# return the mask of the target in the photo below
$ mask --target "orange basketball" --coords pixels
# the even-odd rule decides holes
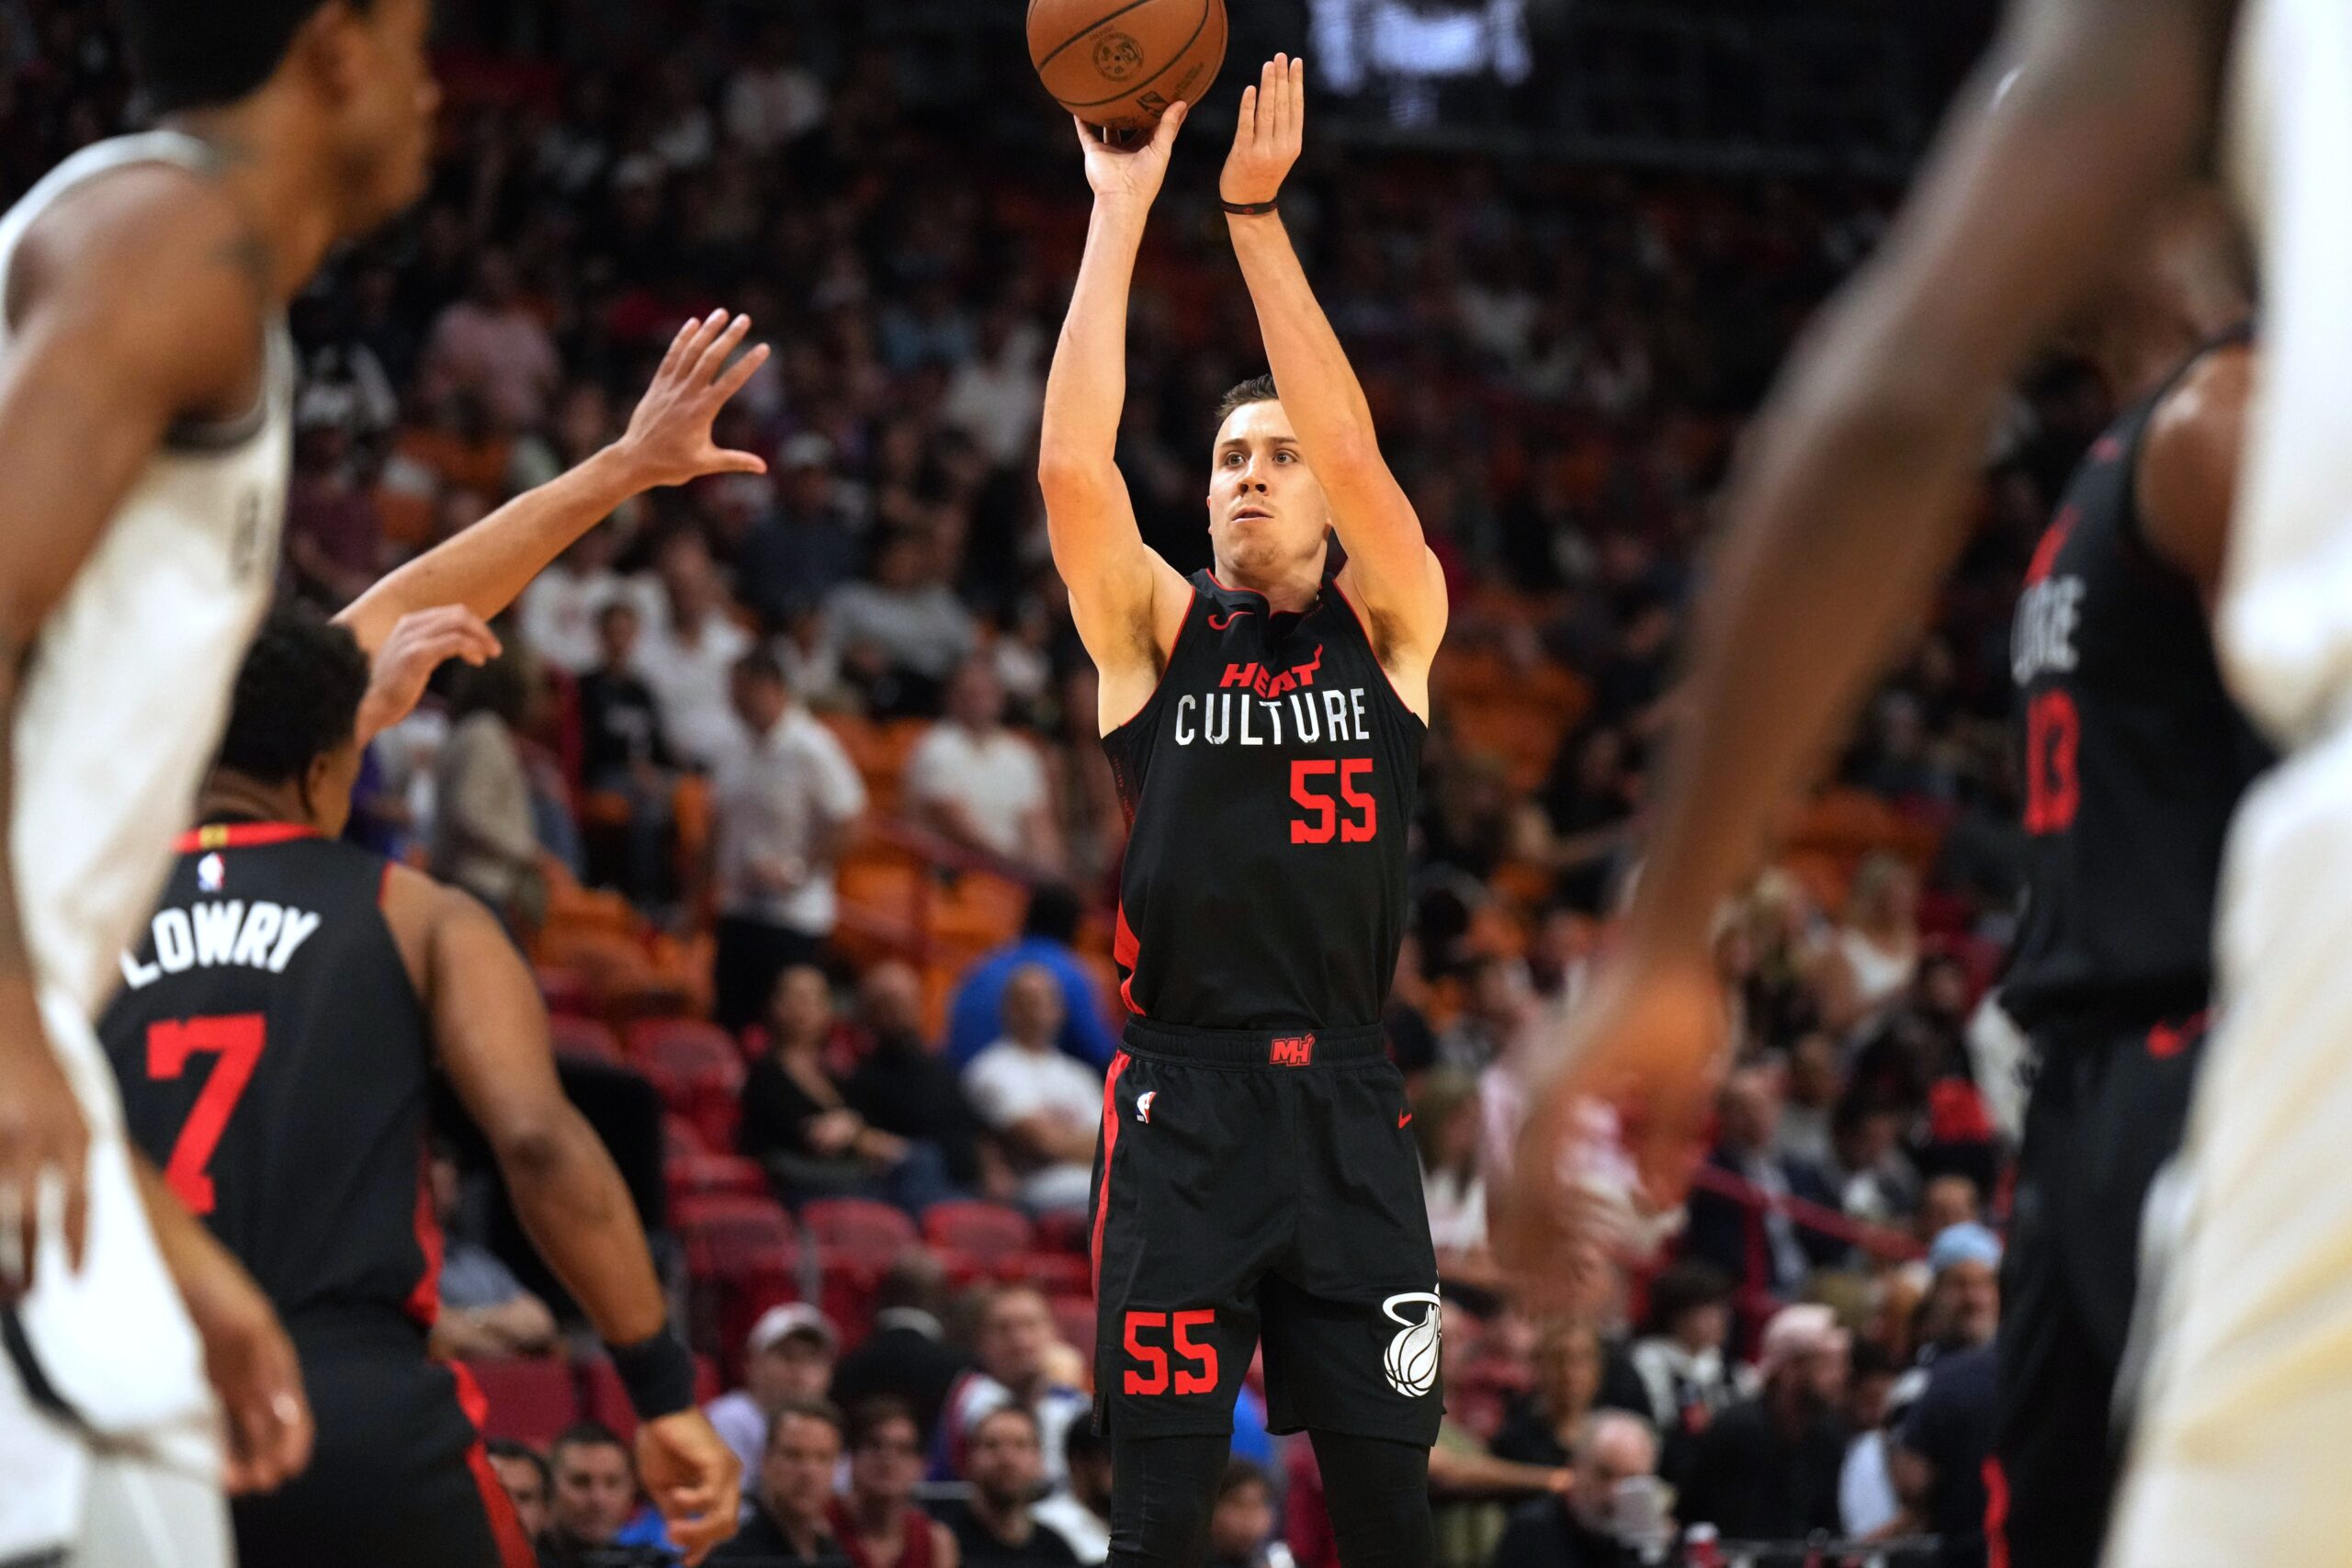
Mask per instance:
[[[1049,94],[1066,109],[1091,124],[1118,130],[1148,130],[1173,102],[1197,103],[1216,79],[1227,45],[1228,28],[1225,0],[1031,0],[1026,19],[1031,59]]]

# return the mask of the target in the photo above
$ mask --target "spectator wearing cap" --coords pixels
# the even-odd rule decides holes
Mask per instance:
[[[795,1302],[773,1306],[755,1323],[747,1338],[744,1387],[720,1395],[704,1408],[712,1426],[743,1462],[744,1475],[759,1473],[772,1423],[786,1404],[824,1398],[829,1389],[839,1348],[839,1335],[821,1311],[811,1303]]]
[[[1736,1199],[1702,1189],[1690,1194],[1682,1255],[1707,1263],[1734,1280],[1758,1286],[1783,1299],[1796,1294],[1813,1268],[1835,1262],[1846,1251],[1843,1242],[1799,1224],[1781,1207],[1791,1197],[1835,1209],[1836,1198],[1817,1169],[1782,1157],[1776,1149],[1781,1095],[1778,1072],[1770,1066],[1742,1067],[1729,1075],[1718,1101],[1718,1139],[1707,1160],[1709,1167],[1746,1182],[1764,1203],[1759,1211]]]
[[[1817,1530],[1835,1532],[1839,1525],[1838,1488],[1847,1440],[1842,1410],[1848,1375],[1849,1337],[1826,1305],[1805,1303],[1783,1308],[1767,1325],[1758,1370],[1762,1386],[1757,1397],[1734,1404],[1712,1423],[1699,1442],[1679,1511],[1685,1523],[1713,1523],[1727,1540],[1793,1540]]]
[[[718,913],[713,982],[716,1017],[724,1027],[739,1032],[762,1017],[782,970],[820,959],[839,914],[832,870],[867,802],[863,782],[837,739],[797,703],[775,660],[755,651],[738,661],[731,681],[739,728],[714,769],[711,794],[710,874]]]
[[[1092,1161],[1102,1113],[1102,1074],[1059,1053],[1056,1044],[1062,1021],[1061,995],[1052,973],[1040,965],[1016,971],[1003,992],[1002,1038],[975,1057],[964,1070],[964,1090],[1014,1174],[1019,1202],[1038,1213],[1081,1213],[1088,1204]]]
[[[1663,1437],[1661,1472],[1673,1479],[1683,1474],[1707,1426],[1738,1399],[1738,1388],[1724,1351],[1731,1324],[1731,1283],[1724,1275],[1703,1263],[1687,1260],[1666,1269],[1649,1286],[1643,1333],[1631,1348],[1630,1359],[1645,1394],[1649,1419]]]
[[[1106,1021],[1104,1003],[1093,977],[1080,960],[1073,945],[1082,913],[1079,899],[1065,886],[1049,883],[1032,891],[1020,938],[983,955],[964,976],[951,998],[945,1055],[960,1067],[1000,1037],[1002,995],[1013,974],[1030,966],[1044,966],[1054,978],[1063,1001],[1062,1024],[1056,1043],[1066,1055],[1104,1069],[1117,1051],[1117,1040]]]
[[[1078,1388],[1055,1381],[1050,1371],[1050,1353],[1057,1343],[1049,1307],[1043,1295],[1032,1287],[1015,1284],[998,1287],[981,1307],[978,1335],[978,1369],[964,1375],[951,1391],[944,1409],[934,1450],[933,1473],[942,1480],[967,1474],[969,1438],[981,1416],[1006,1404],[1020,1404],[1037,1418],[1047,1483],[1057,1492],[1064,1484],[1065,1438],[1070,1425],[1089,1416],[1092,1403]]]
[[[865,1339],[841,1359],[833,1373],[835,1402],[850,1408],[884,1393],[902,1400],[914,1414],[928,1446],[949,1393],[971,1366],[969,1357],[948,1342],[940,1317],[944,1309],[945,1273],[935,1254],[915,1249],[901,1256],[885,1273],[877,1289],[872,1330]]]
[[[714,1551],[709,1562],[750,1568],[848,1568],[848,1558],[833,1535],[829,1517],[836,1473],[843,1449],[842,1418],[834,1405],[821,1399],[796,1398],[784,1401],[775,1411],[758,1470],[746,1473],[757,1476],[738,1534]]]
[[[1642,1556],[1644,1549],[1657,1550],[1672,1536],[1657,1476],[1658,1440],[1645,1421],[1632,1413],[1602,1410],[1581,1426],[1574,1451],[1574,1481],[1566,1496],[1542,1499],[1523,1505],[1513,1516],[1490,1561],[1487,1568],[1628,1568],[1654,1559]]]
[[[930,728],[910,756],[907,773],[908,799],[919,820],[953,844],[1011,863],[1035,879],[1061,875],[1067,859],[1054,816],[1046,771],[1035,742],[1005,726],[1006,694],[989,659],[978,655],[958,665],[946,691],[946,716]]]
[[[2002,1246],[1997,1235],[1981,1224],[1969,1222],[1949,1226],[1935,1237],[1928,1259],[1931,1280],[1923,1308],[1923,1339],[1940,1352],[1957,1352],[1991,1343],[1997,1330],[2000,1311],[1999,1277]]]
[[[786,440],[779,453],[779,481],[776,503],[748,530],[737,558],[737,583],[748,606],[771,628],[786,626],[815,610],[836,587],[855,576],[861,547],[862,520],[846,497],[835,471],[837,454],[833,442],[821,433],[807,430]]]
[[[638,1503],[639,1483],[629,1450],[611,1429],[593,1421],[570,1427],[552,1443],[548,1462],[552,1479],[547,1529],[537,1543],[540,1568],[669,1568],[675,1559],[659,1547],[626,1544],[621,1539]]]
[[[1035,1504],[1043,1494],[1043,1465],[1037,1417],[1024,1406],[1006,1404],[974,1421],[967,1445],[967,1474],[971,1489],[969,1497],[943,1506],[941,1516],[957,1540],[963,1563],[1011,1568],[1074,1568],[1080,1560],[1068,1540],[1035,1517]]]

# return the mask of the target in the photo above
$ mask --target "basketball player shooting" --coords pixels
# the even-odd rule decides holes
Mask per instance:
[[[1406,846],[1429,710],[1429,670],[1447,621],[1446,590],[1413,510],[1382,458],[1364,395],[1287,241],[1277,199],[1302,145],[1304,65],[1278,55],[1246,93],[1219,189],[1273,373],[1227,395],[1214,445],[1206,502],[1216,568],[1184,579],[1145,544],[1113,455],[1122,412],[1129,282],[1185,111],[1175,105],[1146,144],[1126,152],[1078,125],[1094,207],[1081,267],[1047,386],[1040,467],[1054,555],[1101,680],[1100,729],[1133,825],[1121,879],[1115,952],[1133,1018],[1106,1084],[1091,1222],[1098,1298],[1097,1409],[1114,1447],[1112,1562],[1124,1566],[1196,1564],[1228,1444],[1234,1399],[1256,1347],[1263,1344],[1271,1428],[1312,1435],[1345,1563],[1425,1568],[1434,1551],[1425,1481],[1439,1419],[1436,1269],[1399,1074],[1385,1058],[1379,1021],[1407,919]],[[1334,534],[1347,564],[1329,571]]]

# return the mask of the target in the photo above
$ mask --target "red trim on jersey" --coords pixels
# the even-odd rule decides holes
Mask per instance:
[[[1122,897],[1117,904],[1113,954],[1115,964],[1127,972],[1119,987],[1120,998],[1129,1012],[1137,1016],[1144,1016],[1144,1012],[1134,1001],[1131,991],[1136,964],[1139,957],[1139,942],[1129,924]]]
[[[2200,1010],[2179,1023],[2159,1023],[2152,1027],[2147,1035],[2147,1051],[2154,1060],[2166,1060],[2179,1055],[2188,1043],[2204,1030],[2208,1015],[2205,1010]]]
[[[306,825],[286,822],[206,824],[184,832],[175,843],[175,852],[183,854],[210,850],[258,847],[321,836],[317,830]]]
[[[1104,1088],[1102,1143],[1103,1165],[1090,1242],[1090,1249],[1093,1291],[1099,1301],[1102,1242],[1111,1197],[1111,1185],[1114,1172],[1113,1160],[1120,1128],[1115,1094],[1116,1084],[1131,1060],[1123,1050],[1115,1055],[1107,1071]]]
[[[419,1153],[417,1202],[413,1216],[414,1236],[424,1258],[424,1268],[403,1307],[408,1315],[429,1330],[437,1319],[439,1278],[444,1252],[444,1239],[433,1205],[428,1153],[421,1147]]]
[[[501,1568],[536,1568],[536,1551],[524,1532],[511,1498],[489,1459],[481,1435],[487,1424],[489,1402],[465,1365],[447,1363],[455,1380],[458,1403],[477,1434],[467,1452],[467,1462],[477,1487],[498,1551]]]
[[[2079,514],[2075,507],[2068,506],[2061,512],[2039,542],[2030,559],[2024,584],[2030,586],[2047,579]]]
[[[1982,1473],[1987,1495],[1984,1522],[1987,1568],[2009,1568],[2010,1555],[2006,1532],[2009,1504],[2009,1490],[2002,1461],[1996,1456],[1988,1456],[1984,1462]]]
[[[1198,602],[1198,589],[1188,583],[1188,600],[1185,613],[1166,656],[1162,669],[1150,692],[1128,717],[1104,735],[1115,734],[1132,725],[1151,704],[1165,682],[1168,671],[1172,667],[1184,633],[1188,629]]]
[[[1335,576],[1329,584],[1340,601],[1355,619],[1363,637],[1367,650],[1373,653],[1375,665],[1379,669],[1399,704],[1426,725],[1429,721],[1415,711],[1398,688],[1395,677],[1381,661],[1367,620]]]

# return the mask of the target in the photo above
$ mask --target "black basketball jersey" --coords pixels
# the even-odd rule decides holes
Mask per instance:
[[[436,1303],[440,1240],[423,1169],[430,1067],[429,1025],[379,902],[390,866],[382,857],[287,824],[209,826],[187,834],[164,895],[136,950],[123,958],[123,984],[99,1032],[120,1086],[129,1131],[180,1198],[247,1267],[289,1323],[319,1308],[376,1307],[430,1324]]]
[[[1262,594],[1226,587],[1205,570],[1193,575],[1193,597],[1156,691],[1136,715],[1102,739],[1129,818],[1114,952],[1130,1010],[1160,1022],[1208,1029],[1334,1028],[1377,1023],[1386,998],[1408,917],[1407,848],[1427,726],[1405,705],[1375,657],[1362,619],[1334,581],[1306,612],[1273,614]]]
[[[2217,884],[2227,828],[2242,793],[2270,757],[2225,691],[2197,586],[2146,545],[2134,502],[2137,457],[2152,413],[2195,357],[2154,393],[2125,412],[2092,446],[2032,558],[2013,626],[2011,650],[2021,728],[2029,890],[2020,932],[2002,988],[2005,1006],[2026,1027],[2069,1019],[2157,1018],[2205,1006],[2212,981],[2211,951]]]

